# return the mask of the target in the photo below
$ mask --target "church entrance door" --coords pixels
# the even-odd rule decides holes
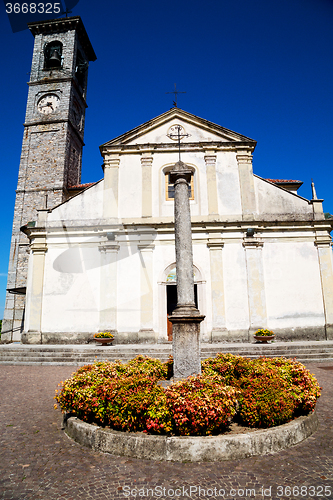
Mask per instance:
[[[167,331],[168,341],[172,341],[173,340],[172,333],[172,324],[169,318],[176,307],[177,305],[177,285],[175,284],[169,284],[166,286],[167,300]],[[195,284],[194,287],[195,306],[198,308],[197,291],[197,284]]]

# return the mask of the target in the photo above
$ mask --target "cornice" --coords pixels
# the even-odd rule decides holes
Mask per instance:
[[[100,150],[103,157],[112,154],[117,154],[121,155],[126,154],[142,154],[143,152],[160,153],[179,152],[178,144],[170,143],[146,143],[142,144],[133,144],[129,145],[123,144],[107,146],[101,146]],[[202,152],[206,155],[208,150],[221,151],[236,151],[240,150],[252,153],[255,147],[245,142],[220,141],[208,142],[182,143],[180,149],[182,153],[191,152]]]
[[[76,80],[73,76],[62,76],[54,78],[46,76],[45,77],[35,81],[29,81],[27,86],[37,86],[54,84],[59,83],[70,82],[75,88],[77,92],[76,97],[78,97],[84,107],[87,108],[88,106],[85,99],[82,94]],[[47,89],[46,91],[52,92],[56,92],[52,89]],[[55,71],[53,70],[42,70],[45,71]],[[61,69],[57,69],[57,71],[61,72]]]
[[[25,127],[37,126],[41,125],[44,126],[58,124],[64,123],[68,123],[78,139],[81,143],[83,147],[85,144],[83,140],[83,132],[78,132],[76,128],[70,119],[66,118],[67,119],[53,119],[49,121],[45,121],[38,120],[30,122],[26,122],[22,125]],[[50,130],[44,130],[46,131],[44,132],[48,131]]]

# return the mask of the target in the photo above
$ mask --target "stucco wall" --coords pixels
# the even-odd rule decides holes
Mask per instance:
[[[304,199],[293,193],[287,191],[259,177],[254,176],[255,191],[257,210],[259,214],[278,214],[286,216],[289,214],[308,215],[312,214],[312,207],[307,200]]]

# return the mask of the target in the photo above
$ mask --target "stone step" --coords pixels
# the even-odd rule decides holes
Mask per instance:
[[[89,344],[77,345],[40,345],[2,344],[0,348],[0,364],[19,364],[82,365],[104,360],[112,361],[119,359],[125,362],[140,354],[161,359],[162,361],[166,361],[172,352],[172,344],[146,344],[99,346]],[[333,341],[319,341],[315,342],[277,342],[265,345],[252,343],[232,344],[201,344],[201,358],[215,357],[218,352],[227,352],[252,358],[263,356],[270,357],[280,357],[295,358],[301,362],[310,361],[316,362],[333,360]]]

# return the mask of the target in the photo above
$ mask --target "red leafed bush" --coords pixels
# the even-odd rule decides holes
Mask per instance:
[[[106,403],[105,424],[117,430],[134,432],[151,430],[157,432],[167,433],[171,431],[171,419],[166,407],[166,399],[164,389],[157,385],[155,379],[142,376],[133,376],[120,380],[116,385],[113,390],[104,394],[104,399]],[[158,428],[154,429],[150,422],[153,418],[158,419]]]
[[[202,373],[209,376],[217,375],[223,378],[226,385],[238,386],[238,380],[246,375],[250,372],[252,360],[245,357],[233,355],[229,353],[218,353],[215,358],[208,358],[202,362]]]
[[[235,414],[237,405],[237,392],[234,388],[224,386],[219,379],[211,379],[200,376],[192,376],[183,381],[178,382],[168,387],[166,391],[167,402],[172,418],[173,427],[176,434],[183,435],[206,435],[217,434],[225,430]]]
[[[313,410],[320,393],[320,388],[315,378],[301,363],[284,358],[261,358],[253,360],[229,354],[219,354],[214,358],[206,359],[202,364],[203,375],[190,377],[183,381],[171,384],[166,390],[156,384],[158,380],[169,378],[172,370],[172,358],[166,363],[144,356],[139,356],[125,364],[118,361],[112,362],[101,362],[82,367],[62,384],[62,388],[55,398],[62,410],[73,414],[87,422],[93,422],[123,431],[140,431],[161,434],[194,435],[211,435],[225,431],[233,417],[249,427],[269,427],[282,424],[300,415]]]
[[[293,395],[295,402],[295,407],[294,416],[302,415],[314,410],[318,398],[320,397],[321,389],[316,379],[304,365],[297,361],[285,358],[260,358],[257,362],[257,366],[261,365],[265,370],[271,367],[277,369],[281,378],[287,382],[290,393]]]
[[[154,378],[156,380],[162,379],[166,379],[168,371],[167,364],[162,362],[158,359],[151,358],[147,356],[139,355],[133,359],[124,364],[118,362],[117,370],[120,375],[120,373],[124,376],[129,377],[133,375],[142,375]]]
[[[239,418],[244,425],[251,427],[265,428],[282,424],[291,420],[296,406],[294,396],[290,393],[288,385],[278,374],[278,372],[273,370],[268,373],[264,374],[259,377],[250,378],[243,382],[243,389],[240,396],[239,401],[240,406],[239,411]]]

